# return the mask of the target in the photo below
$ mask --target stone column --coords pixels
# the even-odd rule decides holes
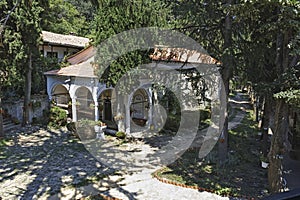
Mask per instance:
[[[77,114],[76,101],[76,97],[75,97],[73,98],[72,99],[72,118],[73,122],[76,122],[77,120]]]
[[[149,127],[150,129],[151,127],[151,126],[153,123],[153,107],[152,96],[152,92],[151,88],[149,88],[147,93],[148,97],[149,110],[148,111],[148,119],[147,124]]]
[[[95,106],[95,121],[98,121],[99,120],[99,116],[98,105],[98,101],[96,101],[94,102]]]
[[[157,114],[158,114],[157,111],[157,107],[156,107],[158,100],[157,93],[156,89],[151,90],[153,91],[152,96],[153,94],[153,100],[151,108],[152,106],[152,120],[154,127],[155,131],[156,130],[158,129],[157,118],[158,117]]]
[[[122,95],[116,91],[118,95],[117,94],[116,104],[117,102],[116,112],[115,121],[117,122],[118,130],[118,131],[125,132],[125,122],[124,111],[125,113],[124,108],[125,110],[124,102],[126,102],[123,95]]]
[[[125,130],[126,134],[130,134],[130,117],[131,119],[130,112],[130,102],[131,104],[130,100],[131,102],[130,98],[131,100],[130,96],[127,96],[126,101],[127,103],[125,105]]]
[[[97,94],[98,88],[97,86],[93,86],[92,91],[93,99],[95,107],[94,109],[95,119],[93,120],[98,121],[99,119],[98,105],[98,101]],[[94,79],[93,81],[95,81]]]

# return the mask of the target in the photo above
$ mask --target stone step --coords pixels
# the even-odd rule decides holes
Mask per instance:
[[[20,128],[21,126],[20,124],[16,124],[12,122],[9,118],[3,118],[3,124],[4,132],[6,132]]]

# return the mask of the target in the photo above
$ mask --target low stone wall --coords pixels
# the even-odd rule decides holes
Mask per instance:
[[[43,112],[48,111],[49,109],[49,105],[50,103],[47,95],[33,95],[31,99],[31,104],[30,121],[31,123],[34,118],[37,119],[41,119],[43,116]],[[20,122],[22,122],[23,109],[23,105],[24,101],[25,100],[21,99],[17,101],[8,101],[10,100],[3,101],[2,106],[6,114],[10,115],[11,117]]]

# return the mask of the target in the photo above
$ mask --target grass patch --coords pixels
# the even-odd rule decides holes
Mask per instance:
[[[265,191],[268,186],[267,183],[267,170],[260,167],[259,160],[259,155],[260,144],[256,137],[258,130],[256,123],[253,120],[253,112],[247,109],[245,117],[239,126],[234,129],[229,131],[229,150],[227,161],[221,165],[218,162],[218,149],[217,144],[214,148],[203,160],[198,158],[199,149],[191,149],[186,151],[178,160],[162,169],[157,172],[157,175],[162,178],[192,186],[197,186],[211,190],[220,195],[227,196],[227,195],[239,197],[244,196],[259,198],[263,196],[261,191]]]
[[[1,138],[0,141],[0,160],[2,159],[6,159],[10,156],[9,155],[5,149],[5,148],[13,145],[13,141],[11,139],[5,138]]]
[[[8,146],[12,146],[13,144],[13,140],[8,138],[0,138],[0,149],[4,148]]]

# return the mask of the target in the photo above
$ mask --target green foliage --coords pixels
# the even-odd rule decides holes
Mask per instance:
[[[291,104],[295,106],[300,107],[300,91],[299,89],[297,90],[292,90],[282,91],[278,93],[274,94],[274,97],[278,99],[285,99],[287,103]]]
[[[200,113],[200,121],[202,122],[206,120],[211,118],[211,111],[208,109],[202,110],[201,108]]]
[[[144,27],[160,27],[164,28],[169,27],[168,22],[170,18],[170,13],[171,11],[163,1],[139,0],[134,1],[126,0],[122,1],[116,0],[102,0],[100,4],[95,21],[95,37],[96,45],[113,35],[129,30]]]
[[[56,33],[67,34],[73,33],[77,35],[82,35],[82,36],[86,35],[88,31],[86,28],[88,28],[87,22],[85,16],[84,16],[78,11],[76,7],[67,1],[61,0],[50,0],[47,4],[42,16],[41,26],[43,30],[51,31]]]
[[[30,4],[25,3],[28,1],[20,1],[18,5],[12,13],[9,11],[14,7],[16,3],[15,1],[1,1],[0,8],[1,18],[9,14],[11,14],[5,25],[3,32],[1,32],[0,39],[2,42],[2,47],[0,44],[0,71],[4,71],[6,76],[5,80],[1,81],[2,89],[1,93],[7,91],[11,93],[12,90],[17,92],[11,95],[21,96],[23,93],[24,79],[23,77],[26,72],[29,61],[29,54],[32,54],[33,68],[36,68],[37,66],[35,61],[39,58],[39,54],[38,45],[40,41],[40,29],[39,25],[40,21],[40,14],[43,9],[37,0],[33,0]]]
[[[50,110],[50,114],[49,121],[48,125],[51,127],[55,128],[59,128],[66,125],[67,121],[67,114],[65,110],[57,106],[52,106],[52,108]]]
[[[260,155],[260,161],[265,162],[269,162],[268,157],[263,156],[265,155]]]
[[[232,16],[233,14],[230,6],[227,6],[225,2],[221,3],[219,0],[203,1],[205,0],[195,1],[184,0],[174,3],[175,14],[179,21],[177,29],[181,31],[194,39],[198,42],[208,51],[210,55],[222,61],[223,61],[224,55],[233,50],[227,45],[224,40],[225,34],[224,36],[225,31],[224,20],[226,16]],[[232,23],[232,30],[235,30],[236,23]]]
[[[119,131],[116,133],[116,137],[120,138],[121,139],[127,138],[126,137],[126,133],[121,131]]]
[[[68,2],[74,6],[80,14],[80,17],[84,19],[83,27],[80,27],[79,34],[80,35],[88,37],[92,37],[91,32],[93,28],[93,21],[97,12],[97,5],[93,5],[93,2],[92,0],[88,1],[68,0],[66,1]],[[95,0],[94,1],[98,1],[96,0]],[[75,25],[76,27],[76,24]]]
[[[245,195],[249,197],[259,198],[263,197],[260,191],[267,188],[267,178],[266,171],[260,167],[259,159],[260,155],[259,151],[260,145],[257,141],[256,135],[258,130],[257,127],[256,122],[252,120],[253,113],[248,111],[241,124],[230,132],[229,148],[228,159],[224,164],[218,166],[218,146],[215,147],[208,155],[202,159],[198,158],[199,152],[199,148],[192,148],[187,150],[178,160],[157,172],[156,174],[161,178],[165,178],[169,180],[192,186],[196,185],[202,188],[209,189],[220,195],[228,195],[231,197],[237,196],[238,197]],[[249,187],[249,185],[255,185],[255,187]]]
[[[258,94],[263,96],[265,95],[269,95],[273,96],[278,99],[285,99],[288,104],[299,106],[300,104],[300,95],[299,91],[300,81],[299,76],[300,78],[300,70],[295,67],[290,67],[282,73],[276,76],[279,77],[273,80],[273,81],[269,83],[263,82],[259,82],[254,85],[254,89]]]
[[[109,38],[121,32],[143,27],[156,27],[167,28],[172,26],[169,24],[170,10],[163,1],[154,1],[148,0],[144,1],[140,0],[134,1],[127,0],[123,1],[113,0],[105,0],[100,2],[96,17],[94,23],[94,32],[93,32],[95,44],[97,45]],[[104,58],[98,63],[100,68],[103,68],[103,64],[119,53],[122,55],[111,63],[109,68],[100,79],[108,85],[114,85],[118,82],[119,78],[131,69],[137,67],[143,63],[149,62],[149,57],[148,59],[149,52],[137,51],[127,52],[123,52],[127,48],[124,46],[135,44],[137,38],[132,38],[132,42],[128,42],[131,44],[125,44],[120,41],[120,44],[114,44],[112,45],[122,47],[124,49],[112,47],[114,48],[108,47],[100,52],[100,56]]]
[[[246,73],[246,78],[252,82],[255,87],[255,91],[262,95],[272,95],[281,91],[289,90],[289,88],[295,79],[291,77],[290,69],[285,69],[292,67],[296,64],[294,57],[299,49],[299,23],[299,13],[300,3],[296,1],[249,1],[242,4],[234,9],[237,15],[236,19],[240,26],[241,33],[240,38],[242,43],[240,43],[242,59],[245,62],[243,68]],[[299,88],[299,80],[294,83],[297,83]],[[291,78],[291,81],[287,81]]]
[[[167,117],[165,124],[163,128],[163,131],[171,131],[175,133],[177,132],[180,125],[181,117],[180,104],[176,96],[172,91],[167,88],[163,87],[156,87],[156,88],[160,94],[161,92],[160,90],[164,91],[164,95],[161,96],[158,100],[159,100],[159,104],[163,106],[164,107],[166,111]]]
[[[35,94],[39,94],[40,92],[45,90],[46,81],[45,77],[43,73],[47,71],[48,71],[61,68],[61,65],[57,63],[57,59],[55,58],[45,57],[41,56],[35,60],[35,65],[38,67],[34,67],[32,73],[32,77],[34,77],[32,81],[32,93]]]

